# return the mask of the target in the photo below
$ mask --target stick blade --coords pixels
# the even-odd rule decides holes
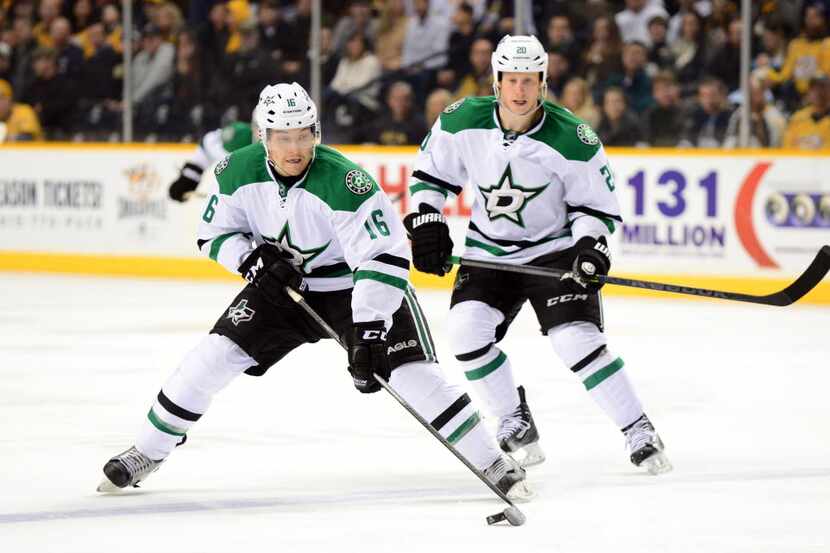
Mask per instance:
[[[767,304],[778,306],[788,306],[800,299],[821,282],[830,270],[830,245],[824,245],[809,266],[795,281],[782,291],[765,297]]]

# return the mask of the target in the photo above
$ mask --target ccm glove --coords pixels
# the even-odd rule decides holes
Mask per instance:
[[[348,370],[352,377],[354,385],[360,393],[374,393],[382,388],[373,375],[377,375],[388,381],[391,372],[386,353],[386,332],[383,321],[373,321],[369,322],[355,323],[352,328],[351,333],[347,338],[348,350]]]
[[[200,180],[186,174],[197,175],[201,176],[202,169],[191,163],[187,163],[182,170],[178,179],[171,184],[168,191],[170,198],[175,201],[184,202],[186,193],[194,191],[198,186]]]
[[[254,249],[239,267],[239,273],[250,283],[256,285],[273,304],[281,305],[291,301],[283,289],[287,286],[302,292],[305,288],[305,283],[298,268],[292,264],[282,250],[270,244],[265,243]]]
[[[453,248],[453,243],[449,235],[449,229],[444,216],[433,208],[422,204],[420,212],[407,215],[403,222],[412,243],[412,257],[415,268],[423,272],[435,274],[441,276],[449,272],[451,265],[448,260]]]
[[[574,246],[576,254],[571,272],[563,275],[562,280],[570,283],[573,290],[580,292],[597,292],[605,283],[593,279],[600,275],[604,276],[608,274],[611,265],[610,252],[605,237],[600,237],[598,240],[588,235],[579,239]]]

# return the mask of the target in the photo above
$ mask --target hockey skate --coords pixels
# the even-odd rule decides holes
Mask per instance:
[[[97,491],[105,493],[115,492],[127,487],[138,487],[139,482],[144,481],[153,472],[159,468],[163,460],[157,461],[152,460],[140,452],[134,446],[107,461],[103,469],[105,477],[98,486]]]
[[[509,415],[501,418],[496,437],[500,447],[504,451],[512,455],[519,453],[521,455],[515,456],[523,468],[539,464],[545,460],[545,455],[539,444],[539,435],[525,397],[525,391],[522,385],[517,388],[519,394],[520,402],[515,411]]]
[[[664,445],[662,441],[647,416],[643,414],[639,419],[623,430],[626,437],[627,448],[630,453],[630,460],[637,467],[644,466],[650,474],[655,475],[671,471],[673,467],[664,453]]]
[[[483,471],[484,476],[509,498],[515,500],[530,500],[535,494],[526,486],[526,472],[517,462],[507,455],[501,455],[492,465]]]

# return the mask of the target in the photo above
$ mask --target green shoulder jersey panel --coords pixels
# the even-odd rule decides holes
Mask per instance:
[[[234,122],[224,127],[221,132],[221,137],[224,149],[228,152],[233,152],[252,143],[252,130],[250,124],[241,122]]]
[[[221,194],[230,195],[243,186],[253,183],[271,181],[265,165],[265,149],[261,143],[255,143],[235,151],[219,162],[214,170]]]
[[[494,117],[495,96],[484,96],[482,97],[467,97],[448,106],[440,115],[441,129],[446,132],[453,134],[463,130],[478,129],[489,129],[496,128]]]
[[[346,211],[355,212],[369,198],[379,191],[379,187],[371,176],[359,166],[334,149],[323,145],[317,145],[315,153],[315,158],[303,185],[305,190],[319,198],[334,211]]]
[[[543,143],[560,153],[564,158],[574,161],[589,161],[601,147],[600,139],[589,125],[577,117],[564,107],[545,101],[543,107],[546,119],[541,128],[527,137]]]

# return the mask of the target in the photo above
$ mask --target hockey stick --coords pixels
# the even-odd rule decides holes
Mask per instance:
[[[526,517],[504,493],[500,490],[460,453],[437,431],[402,397],[390,386],[386,380],[374,373],[375,380],[405,409],[440,442],[450,451],[474,474],[500,498],[510,506],[501,512],[487,517],[488,524],[492,524],[506,519],[512,526],[519,526],[525,523]],[[321,328],[345,350],[349,350],[339,336],[313,308],[305,302],[304,298],[296,291],[286,286],[285,291],[293,301],[299,305]]]
[[[820,250],[807,269],[792,283],[783,290],[767,295],[759,296],[733,292],[714,290],[610,276],[599,275],[593,280],[609,284],[665,292],[775,306],[788,306],[800,299],[817,285],[830,270],[830,246],[825,245]],[[560,279],[570,272],[557,269],[525,265],[511,265],[503,263],[473,260],[452,256],[449,262],[459,265],[556,278]]]

